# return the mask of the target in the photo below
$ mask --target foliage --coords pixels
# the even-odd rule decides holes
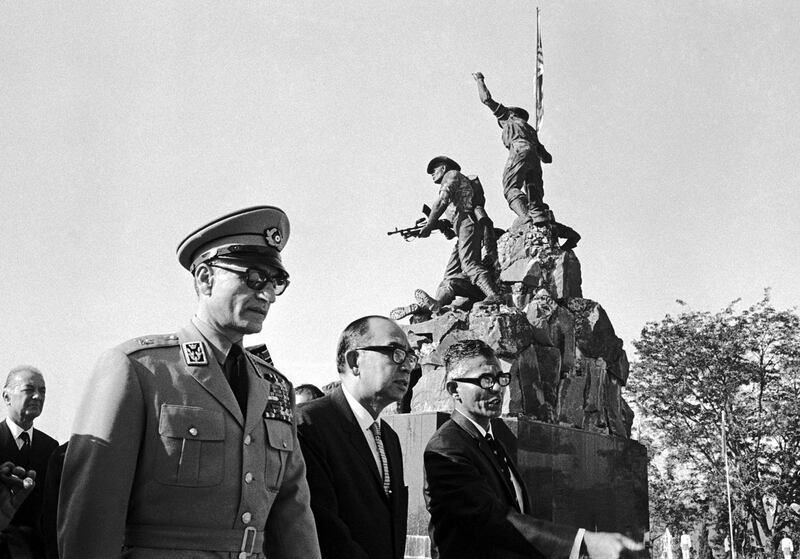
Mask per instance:
[[[736,301],[716,314],[690,310],[647,324],[635,344],[638,354],[628,386],[642,417],[641,432],[651,449],[651,509],[654,534],[668,526],[674,534],[682,530],[706,533],[707,542],[701,542],[700,557],[721,556],[723,539],[728,532],[728,508],[725,494],[725,469],[721,438],[721,421],[724,410],[727,427],[727,455],[729,464],[736,549],[741,556],[774,555],[784,534],[800,543],[800,514],[789,505],[800,502],[800,316],[793,310],[774,310],[767,290],[761,300],[746,310],[736,312]],[[777,500],[774,522],[768,522],[764,498]]]

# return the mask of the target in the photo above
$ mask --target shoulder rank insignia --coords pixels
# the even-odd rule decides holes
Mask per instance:
[[[208,365],[208,359],[203,342],[199,341],[193,342],[185,342],[181,344],[183,354],[185,361],[188,366],[203,366]]]
[[[179,344],[178,336],[174,334],[159,334],[143,336],[131,339],[117,346],[120,350],[129,355],[134,354],[138,352],[176,346]]]

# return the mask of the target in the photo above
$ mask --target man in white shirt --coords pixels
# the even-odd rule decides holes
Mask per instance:
[[[386,422],[378,419],[380,412],[389,405],[400,401],[408,389],[411,370],[416,366],[417,358],[409,346],[407,337],[394,321],[381,316],[366,316],[348,325],[340,337],[337,352],[337,366],[342,384],[327,395],[298,407],[298,436],[307,467],[307,477],[311,494],[311,507],[314,514],[323,559],[402,559],[405,547],[408,489],[404,482],[402,455],[398,437]]]
[[[547,557],[553,559],[577,558],[581,554],[597,559],[616,559],[626,549],[634,551],[642,550],[643,546],[620,534],[588,532],[530,517],[530,506],[523,480],[501,443],[494,438],[491,420],[500,416],[505,388],[511,381],[511,374],[503,373],[493,350],[481,340],[465,340],[452,345],[444,355],[447,374],[446,388],[453,398],[455,409],[450,419],[433,435],[424,452],[424,464],[426,480],[425,498],[431,517],[431,540],[441,559],[514,559]]]
[[[33,366],[26,365],[13,368],[8,375],[3,390],[3,398],[7,412],[7,417],[0,425],[0,462],[9,461],[26,470],[34,470],[39,480],[45,477],[49,457],[58,445],[57,441],[43,432],[33,427],[34,421],[42,412],[46,393],[45,381],[40,371]],[[0,538],[12,557],[27,554],[35,559],[44,557],[44,549],[39,520],[41,515],[43,494],[41,484],[35,487],[16,512]]]

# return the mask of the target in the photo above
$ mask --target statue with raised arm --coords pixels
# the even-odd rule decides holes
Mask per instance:
[[[530,218],[534,224],[545,224],[549,222],[548,206],[543,201],[543,183],[541,163],[552,163],[552,157],[538,139],[537,131],[528,123],[529,115],[526,110],[518,107],[507,107],[495,101],[486,86],[483,74],[478,72],[472,75],[476,81],[481,102],[489,108],[497,119],[498,124],[502,129],[502,142],[510,152],[503,172],[503,193],[512,211],[526,220]]]

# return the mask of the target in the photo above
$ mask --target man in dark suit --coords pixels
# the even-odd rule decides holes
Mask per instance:
[[[521,477],[501,444],[494,439],[491,420],[500,416],[505,388],[511,381],[510,373],[503,373],[492,349],[480,340],[465,340],[450,346],[444,357],[447,374],[446,388],[454,400],[455,409],[450,420],[441,426],[429,441],[423,454],[426,480],[426,501],[431,517],[431,541],[442,559],[469,559],[576,558],[581,554],[597,559],[616,559],[625,549],[636,551],[643,549],[641,545],[620,534],[593,533],[537,519],[529,515],[530,507],[527,492]]]
[[[46,390],[44,378],[38,369],[28,365],[16,367],[9,372],[3,391],[3,399],[7,408],[7,419],[0,424],[0,462],[10,461],[26,470],[34,470],[40,480],[45,478],[49,456],[59,444],[53,438],[33,427],[33,422],[42,412]],[[11,556],[29,556],[35,559],[44,557],[43,541],[40,529],[40,522],[43,494],[41,484],[37,484],[29,496],[20,506],[10,523],[2,535],[3,546],[7,548]]]
[[[411,370],[416,366],[417,357],[409,347],[407,337],[394,321],[380,316],[369,316],[357,320],[346,327],[339,340],[337,352],[337,367],[343,384],[326,396],[306,403],[298,409],[298,429],[300,444],[306,463],[313,510],[323,559],[401,559],[404,555],[407,517],[408,490],[404,482],[402,455],[398,437],[386,422],[377,419],[385,407],[402,399],[408,388]]]

